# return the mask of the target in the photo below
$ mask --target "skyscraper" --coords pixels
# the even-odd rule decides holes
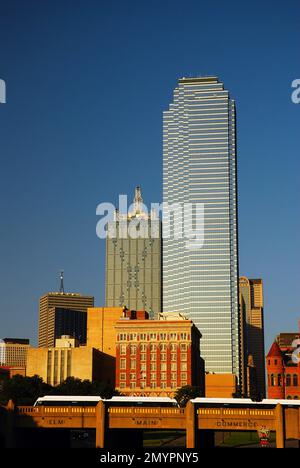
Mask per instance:
[[[146,310],[153,316],[157,316],[161,311],[161,222],[154,212],[147,213],[143,204],[140,187],[136,187],[133,208],[129,213],[123,214],[116,212],[115,220],[109,223],[108,231],[112,233],[112,227],[116,228],[114,236],[107,236],[106,245],[106,307],[118,307],[125,306],[133,310]],[[130,230],[130,224],[140,226],[136,237],[132,236]]]
[[[90,296],[85,296],[80,294],[59,292],[52,292],[44,295],[40,298],[39,313],[38,347],[53,347],[55,344],[55,339],[63,335],[70,335],[78,339],[82,345],[86,340],[86,335],[87,319],[86,317],[87,309],[94,306],[94,297]]]
[[[235,103],[217,77],[202,77],[200,78],[182,78],[175,89],[173,101],[164,115],[163,158],[163,200],[165,204],[198,204],[204,208],[204,241],[202,247],[188,248],[185,238],[174,238],[175,228],[171,224],[170,237],[163,239],[163,311],[178,311],[186,314],[202,332],[202,353],[207,371],[219,373],[232,373],[240,377],[239,321],[238,304],[238,249],[237,216],[236,122]]]
[[[244,394],[250,396],[253,391],[259,396],[264,397],[266,393],[265,374],[264,343],[264,323],[263,300],[263,284],[261,279],[249,279],[243,276],[239,280],[241,324],[241,332],[243,344],[242,349],[242,369],[243,381],[242,383]],[[247,382],[247,368],[249,357],[252,355],[255,372],[255,389],[249,388],[249,382]]]

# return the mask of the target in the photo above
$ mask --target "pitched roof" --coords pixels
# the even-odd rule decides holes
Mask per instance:
[[[270,349],[268,355],[267,353],[267,357],[278,357],[282,358],[283,356],[282,352],[277,342],[278,341],[274,341]]]

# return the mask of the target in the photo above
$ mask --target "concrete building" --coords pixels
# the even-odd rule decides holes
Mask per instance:
[[[69,377],[78,378],[82,380],[88,380],[92,381],[96,380],[105,382],[108,384],[115,384],[110,380],[109,375],[105,371],[106,368],[104,362],[106,358],[99,350],[85,346],[79,346],[78,341],[72,338],[66,336],[56,340],[55,347],[51,348],[30,348],[28,352],[28,357],[26,375],[31,376],[38,375],[48,384],[55,386],[59,384]]]
[[[205,397],[210,398],[232,398],[237,391],[237,379],[235,375],[231,374],[214,374],[206,373],[205,378]]]
[[[74,293],[56,292],[51,292],[44,295],[40,298],[39,311],[39,320],[38,343],[38,347],[53,347],[55,344],[55,339],[67,334],[79,339],[80,343],[84,344],[86,340],[86,315],[88,307],[94,307],[94,297]]]
[[[0,341],[0,366],[9,367],[16,367],[20,369],[20,371],[26,367],[28,348],[29,350],[30,343],[28,339],[10,338],[5,338]]]
[[[116,388],[121,392],[128,395],[149,396],[173,396],[177,389],[183,386],[190,385],[202,387],[203,397],[205,393],[205,384],[204,363],[200,356],[200,342],[201,334],[192,321],[178,315],[176,319],[172,315],[168,321],[166,314],[162,320],[148,320],[148,315],[144,310],[133,314],[129,311],[124,313],[124,317],[116,323],[116,341],[117,345],[116,362]]]
[[[103,381],[113,386],[115,385],[115,359],[116,353],[115,326],[118,320],[123,316],[124,307],[112,308],[100,307],[96,308],[92,307],[87,309],[87,346],[80,346],[79,340],[72,337],[63,337],[55,340],[55,346],[46,348],[30,348],[28,352],[27,371],[27,376],[38,375],[46,382],[52,385],[57,385],[68,377],[74,377],[82,379],[95,380]]]
[[[125,306],[132,310],[146,309],[154,318],[162,310],[161,269],[161,223],[155,213],[148,214],[144,206],[140,188],[136,187],[135,192],[134,202],[129,213],[123,214],[116,212],[115,219],[108,224],[108,234],[106,242],[106,307],[116,307]]]
[[[266,380],[264,350],[264,322],[263,283],[261,279],[252,279],[242,276],[239,281],[240,308],[241,360],[242,371],[241,392],[244,396],[263,398],[266,396]]]
[[[266,359],[268,383],[268,398],[289,399],[300,399],[300,330],[299,333],[283,333],[277,336],[268,353]],[[288,336],[290,339],[288,342]]]
[[[238,268],[237,179],[236,126],[235,103],[217,77],[184,78],[180,79],[174,93],[173,101],[164,113],[163,146],[163,202],[169,206],[176,204],[188,215],[192,207],[204,207],[204,220],[198,220],[195,215],[196,209],[192,210],[193,234],[197,234],[196,243],[188,237],[192,229],[185,231],[181,237],[177,236],[178,224],[171,224],[170,237],[163,239],[163,311],[174,311],[181,312],[191,319],[202,332],[201,349],[206,369],[210,372],[235,375],[240,379],[240,368]],[[167,220],[163,216],[163,224]]]

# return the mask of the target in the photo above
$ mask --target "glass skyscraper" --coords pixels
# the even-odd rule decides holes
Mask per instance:
[[[175,89],[173,101],[164,113],[163,159],[163,202],[169,204],[204,204],[204,241],[201,248],[187,248],[186,238],[174,238],[174,222],[171,226],[170,238],[163,238],[163,311],[177,311],[183,313],[192,319],[203,335],[201,343],[201,354],[205,361],[206,371],[218,373],[233,373],[239,377],[240,369],[238,291],[238,253],[237,208],[236,128],[235,104],[217,77],[202,77],[198,78],[182,78]]]

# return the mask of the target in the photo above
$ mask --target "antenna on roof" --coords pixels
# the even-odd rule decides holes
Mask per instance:
[[[65,292],[64,289],[64,272],[65,271],[61,270],[60,275],[60,293],[64,293]]]

